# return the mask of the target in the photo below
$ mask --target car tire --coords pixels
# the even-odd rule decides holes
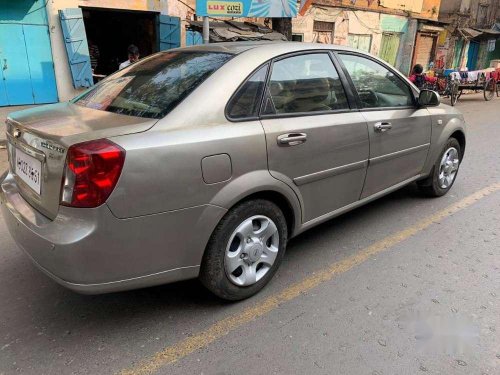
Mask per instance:
[[[273,277],[283,258],[288,238],[287,222],[281,210],[276,204],[264,199],[255,199],[246,201],[232,208],[218,224],[209,241],[201,264],[200,279],[203,285],[213,293],[223,299],[233,301],[245,299],[259,292]],[[272,232],[272,236],[266,237]]]
[[[489,101],[493,99],[495,95],[496,87],[496,83],[494,79],[491,78],[487,80],[484,85],[484,90],[483,94],[485,101]]]
[[[420,191],[430,197],[439,197],[445,195],[451,188],[456,178],[462,157],[462,151],[459,142],[454,138],[450,138],[443,148],[433,167],[431,174],[425,179],[417,182]],[[454,160],[458,160],[455,163]]]

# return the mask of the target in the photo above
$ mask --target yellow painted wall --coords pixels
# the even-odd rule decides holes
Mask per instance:
[[[419,14],[422,10],[423,0],[379,0],[380,6],[388,8],[414,12]]]
[[[441,2],[446,0],[423,0],[422,11],[420,12],[420,16],[426,18],[432,19],[434,20],[438,20],[439,13]]]

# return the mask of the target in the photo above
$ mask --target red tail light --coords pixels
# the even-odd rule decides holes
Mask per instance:
[[[105,202],[115,187],[121,173],[125,158],[125,150],[109,140],[103,139],[73,145],[68,150],[66,161],[66,165],[61,196],[61,204],[73,207],[83,207],[90,208],[99,206]]]

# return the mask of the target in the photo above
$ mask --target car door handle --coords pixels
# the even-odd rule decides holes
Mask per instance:
[[[293,146],[298,145],[304,143],[307,139],[307,134],[303,133],[290,133],[288,134],[283,134],[277,137],[278,145],[283,146]]]
[[[384,132],[392,128],[392,124],[389,122],[378,122],[374,124],[374,127],[375,131],[380,132]]]

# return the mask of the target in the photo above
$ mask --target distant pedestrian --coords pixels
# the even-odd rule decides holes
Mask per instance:
[[[411,82],[413,82],[418,88],[422,88],[427,82],[434,84],[437,80],[437,77],[430,77],[423,73],[423,66],[420,64],[416,64],[413,69],[411,74],[409,78]]]
[[[138,61],[140,56],[138,47],[132,44],[128,48],[128,59],[120,64],[119,66],[119,70],[120,70],[127,67],[133,63],[134,63]]]

